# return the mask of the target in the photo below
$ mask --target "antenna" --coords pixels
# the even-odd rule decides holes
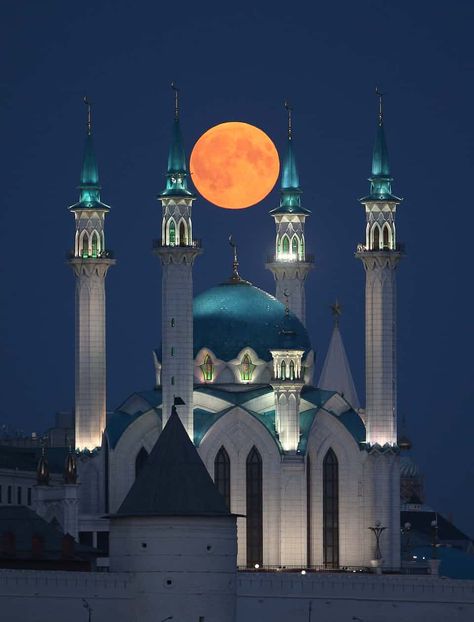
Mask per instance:
[[[92,130],[92,125],[91,112],[92,102],[86,97],[88,96],[84,96],[83,100],[85,104],[87,107],[87,134],[91,136]]]
[[[385,94],[380,91],[378,87],[376,87],[376,95],[378,96],[379,100],[379,116],[378,123],[379,121],[379,126],[383,125],[383,98]]]
[[[175,119],[178,120],[179,118],[179,88],[177,87],[175,82],[174,81],[171,83],[171,87],[175,93]]]
[[[288,115],[288,139],[292,141],[292,113],[293,109],[287,101],[284,101],[284,106],[287,111]]]

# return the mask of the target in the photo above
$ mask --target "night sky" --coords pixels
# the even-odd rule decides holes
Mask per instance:
[[[72,409],[74,396],[74,279],[64,257],[73,245],[74,221],[67,207],[76,201],[85,131],[85,93],[94,103],[94,133],[102,185],[102,200],[113,207],[106,221],[107,241],[119,261],[107,276],[108,408],[116,408],[129,393],[154,386],[152,350],[160,345],[160,265],[151,252],[151,240],[160,236],[161,210],[155,196],[163,187],[173,110],[171,80],[181,86],[182,126],[187,152],[206,129],[220,122],[235,120],[255,124],[269,134],[281,152],[286,138],[285,98],[294,106],[294,140],[305,207],[313,211],[306,227],[307,251],[316,255],[316,266],[307,283],[308,328],[318,358],[318,379],[332,329],[330,306],[337,297],[344,307],[341,328],[360,397],[364,402],[364,270],[353,251],[364,238],[364,211],[357,198],[366,195],[377,112],[376,85],[386,92],[385,123],[396,195],[405,197],[398,211],[398,239],[406,244],[407,256],[398,270],[399,413],[414,444],[412,453],[425,475],[428,502],[474,535],[473,464],[473,312],[472,243],[474,200],[474,58],[472,42],[473,2],[377,1],[254,3],[84,1],[80,2],[4,0],[0,12],[0,118],[2,186],[0,196],[0,348],[1,398],[0,422],[28,432],[50,427],[55,411]],[[244,211],[222,210],[198,198],[194,211],[195,233],[206,249],[194,268],[196,294],[226,279],[231,272],[230,232],[238,242],[242,276],[273,293],[273,275],[263,267],[274,240],[274,224],[267,212],[278,204],[277,188],[261,204]]]

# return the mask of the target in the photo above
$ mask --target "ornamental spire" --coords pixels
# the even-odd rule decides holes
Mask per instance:
[[[179,89],[173,81],[170,86],[174,92],[175,105],[171,144],[169,149],[166,187],[160,196],[172,196],[181,195],[192,196],[192,193],[188,190],[187,181],[188,172],[180,125]]]
[[[86,137],[83,160],[80,179],[80,196],[79,203],[83,204],[87,207],[92,207],[96,203],[100,203],[100,193],[99,172],[93,143],[92,132],[92,121],[91,110],[92,104],[86,96],[82,99],[87,108],[86,125]]]

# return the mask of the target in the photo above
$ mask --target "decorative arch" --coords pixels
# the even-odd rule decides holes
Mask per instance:
[[[99,236],[96,230],[95,229],[92,233],[91,240],[91,250],[92,256],[93,258],[97,258],[100,254],[101,249],[100,246],[100,241]]]
[[[224,499],[230,512],[231,506],[231,465],[229,456],[223,445],[219,450],[214,461],[214,481],[217,488]]]
[[[79,243],[79,253],[81,257],[85,258],[89,257],[89,236],[86,230],[85,230],[81,233]]]
[[[243,356],[241,364],[240,369],[241,380],[244,382],[248,382],[252,380],[253,372],[256,366],[253,364],[249,354],[247,353]]]
[[[339,568],[339,467],[337,458],[333,449],[329,448],[323,460],[323,535],[323,563],[326,568]]]
[[[381,234],[381,230],[379,224],[375,222],[372,228],[372,240],[371,249],[374,250],[379,250],[380,248]]]
[[[247,565],[253,568],[256,564],[261,565],[263,560],[263,493],[262,460],[261,455],[254,445],[247,456],[246,465],[246,511],[247,523],[246,527],[247,535]]]
[[[300,240],[300,244],[299,259],[302,261],[306,260],[305,259],[305,241],[304,236],[303,234]]]
[[[295,233],[292,238],[291,245],[291,254],[297,258],[298,256],[299,243],[299,239],[297,235]]]
[[[391,235],[390,227],[389,227],[388,223],[385,223],[382,230],[382,238],[383,248],[384,250],[388,250],[392,248]]]
[[[182,217],[179,222],[178,231],[178,237],[179,241],[178,242],[180,246],[187,246],[188,244],[188,228],[186,223],[184,219]]]
[[[280,376],[282,380],[285,380],[287,376],[286,375],[286,363],[284,359],[281,363],[280,370]]]
[[[147,451],[143,446],[138,453],[135,460],[135,478],[137,478],[140,473],[145,465],[149,455]]]
[[[204,382],[212,382],[214,375],[214,365],[210,354],[206,354],[203,362],[200,366],[203,376]]]
[[[290,360],[289,367],[289,379],[291,380],[295,380],[295,365],[293,360]]]
[[[289,238],[287,234],[284,234],[281,239],[281,243],[282,253],[289,254],[290,250],[290,242]]]

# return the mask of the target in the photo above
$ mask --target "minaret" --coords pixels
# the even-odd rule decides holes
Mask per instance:
[[[285,102],[288,115],[288,142],[286,156],[282,167],[280,205],[269,212],[275,220],[276,230],[275,253],[273,258],[265,266],[272,271],[276,282],[276,299],[285,304],[287,299],[291,311],[305,324],[305,281],[309,272],[313,267],[313,258],[306,253],[304,230],[305,219],[312,213],[301,205],[302,190],[300,189],[299,180],[293,148],[292,115],[292,108]]]
[[[75,309],[76,340],[75,353],[75,447],[80,450],[87,449],[91,450],[101,445],[103,432],[106,424],[106,350],[105,327],[105,278],[109,267],[115,264],[110,252],[106,250],[104,228],[105,215],[110,211],[110,207],[101,202],[98,170],[92,139],[91,104],[84,98],[87,108],[87,131],[80,185],[80,193],[79,202],[68,208],[74,214],[76,227],[74,248],[69,261],[76,278]]]
[[[370,194],[361,199],[366,215],[366,245],[359,245],[356,255],[363,263],[366,274],[366,411],[365,416],[367,433],[366,440],[369,446],[377,444],[381,446],[397,444],[396,341],[396,269],[401,257],[400,248],[396,240],[395,218],[397,206],[402,200],[392,194],[391,183],[393,179],[390,173],[387,147],[385,137],[383,113],[383,96],[377,91],[379,98],[379,111],[376,138],[373,152]]]
[[[169,152],[165,188],[158,198],[162,206],[162,239],[154,241],[154,253],[160,257],[162,265],[162,369],[161,379],[163,400],[162,410],[164,427],[174,402],[174,397],[179,396],[184,401],[184,405],[179,406],[179,416],[191,439],[193,439],[193,378],[194,372],[193,349],[193,288],[192,271],[195,258],[202,252],[198,241],[194,240],[191,215],[193,203],[196,197],[188,188],[187,182],[188,174],[180,127],[179,94],[177,88],[172,84],[175,94],[175,112],[171,146]]]

